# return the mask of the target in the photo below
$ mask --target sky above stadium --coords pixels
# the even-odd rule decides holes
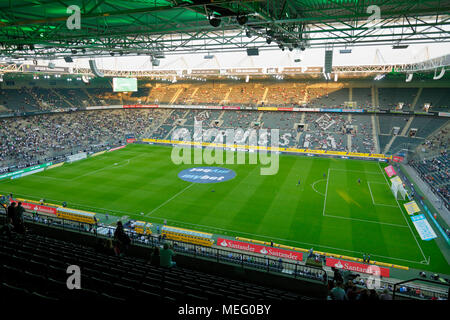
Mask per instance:
[[[232,68],[255,67],[263,67],[311,66],[324,66],[324,48],[321,49],[306,49],[305,51],[295,50],[291,52],[287,50],[260,50],[259,56],[248,57],[245,51],[229,53],[214,53],[214,59],[204,59],[205,54],[166,55],[165,59],[160,59],[160,65],[156,67],[152,66],[149,56],[115,57],[96,58],[97,65],[100,69],[117,70],[138,70],[142,71],[171,69],[169,70]],[[411,45],[406,49],[394,49],[390,46],[371,47],[353,47],[351,54],[341,54],[339,48],[333,50],[333,65],[340,66],[373,65],[415,63],[445,55],[450,53],[450,43],[434,43],[432,44],[421,44]],[[74,59],[74,63],[67,63],[62,60],[56,61],[56,65],[63,66],[89,68],[88,59]],[[297,59],[301,59],[301,62],[293,62]],[[46,64],[45,61],[39,64]]]

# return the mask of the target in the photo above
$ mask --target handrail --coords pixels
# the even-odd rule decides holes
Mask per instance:
[[[230,263],[239,265],[243,268],[252,268],[277,273],[295,278],[319,281],[326,283],[327,279],[327,275],[326,271],[319,267],[309,266],[299,264],[265,256],[261,256],[254,254],[242,253],[215,247],[208,247],[192,243],[169,239],[163,239],[157,236],[151,235],[138,235],[134,232],[124,227],[125,232],[129,235],[132,243],[145,246],[152,247],[167,243],[172,245],[173,250],[181,254],[197,256],[212,259],[220,263]],[[78,221],[73,221],[67,219],[42,215],[40,219],[46,222],[36,221],[35,217],[27,213],[24,217],[28,222],[55,227],[62,227],[63,230],[67,229],[73,231],[92,234],[97,238],[103,237],[109,239],[113,238],[115,228],[110,226],[100,226]],[[98,229],[102,228],[107,230],[99,235]],[[142,236],[146,241],[141,241]],[[5,214],[0,213],[0,216]]]
[[[442,286],[448,286],[447,299],[448,300],[450,296],[450,283],[443,283],[431,280],[419,278],[413,278],[415,279],[411,279],[399,282],[394,284],[393,291],[393,300],[395,300],[396,293],[397,291],[397,287],[403,284],[415,281],[419,281],[436,284]]]
[[[140,235],[124,227],[125,232],[129,235],[132,243],[136,245],[149,247],[160,246],[165,243],[171,244],[174,251],[182,255],[188,255],[207,259],[222,263],[238,265],[244,268],[249,268],[273,273],[298,279],[303,279],[309,281],[319,281],[326,284],[328,279],[327,272],[319,267],[310,266],[289,262],[283,260],[280,266],[280,261],[275,258],[248,253],[243,253],[215,247],[207,247],[192,243],[169,239],[161,239],[157,236],[151,235]],[[27,222],[74,231],[80,233],[87,233],[94,236],[98,239],[100,238],[109,239],[113,238],[115,228],[110,226],[100,226],[87,223],[60,218],[41,215],[41,221],[38,221],[27,212],[25,216]],[[380,280],[384,287],[388,286],[392,289],[394,298],[397,287],[404,283],[419,280],[439,285],[450,286],[450,284],[445,284],[433,281],[427,281],[424,279],[413,279],[395,283]],[[443,296],[443,292],[436,291],[437,288],[419,288],[415,286],[408,286],[408,288],[413,290],[420,289],[422,293],[428,293],[428,297],[435,296]],[[6,216],[6,211],[2,213],[0,209],[0,216]],[[447,300],[449,296],[449,292],[447,292]],[[142,236],[146,241],[141,240]],[[98,232],[99,229],[104,232]]]

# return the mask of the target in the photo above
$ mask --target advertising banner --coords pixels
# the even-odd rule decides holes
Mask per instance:
[[[34,171],[29,171],[12,176],[11,179],[15,179],[23,177],[34,174],[40,172],[44,171],[44,168],[39,168],[41,169],[32,170]]]
[[[91,157],[95,157],[103,154],[107,152],[106,151],[105,149],[104,151],[102,151],[95,153],[92,154]]]
[[[142,105],[139,104],[135,105],[123,105],[123,108],[158,108],[158,105]]]
[[[42,205],[31,203],[26,202],[22,202],[22,205],[25,210],[33,212],[49,214],[52,214],[56,216],[56,208]],[[18,202],[16,201],[11,201],[16,203]]]
[[[426,219],[424,214],[419,214],[421,215],[412,216],[411,218],[416,229],[420,236],[422,240],[428,241],[433,239],[437,237],[437,236],[432,228]]]
[[[34,170],[47,167],[52,165],[53,163],[51,162],[46,163],[41,165],[38,165],[23,169],[13,172],[8,173],[1,175],[0,176],[0,180],[14,176],[16,176],[30,171],[34,171]]]
[[[113,148],[107,151],[109,152],[121,149],[125,148],[127,146],[123,145],[125,146],[121,146],[119,147]]]
[[[227,110],[238,110],[241,108],[237,106],[223,106],[222,109]]]
[[[397,156],[393,156],[392,160],[395,162],[399,162],[399,163],[403,162],[404,158],[405,157]]]
[[[62,162],[55,164],[48,167],[47,170],[50,169],[51,169],[62,166],[65,162]]]
[[[386,171],[386,172],[389,178],[397,174],[395,170],[392,165],[387,166],[384,170]]]
[[[329,267],[334,267],[340,269],[349,270],[349,271],[365,273],[374,275],[378,275],[384,277],[389,277],[390,269],[377,266],[353,262],[332,258],[326,257],[326,265]]]
[[[73,162],[88,158],[87,157],[87,153],[85,152],[81,152],[76,154],[68,156],[67,157],[67,161],[69,162]]]
[[[262,254],[270,256],[298,261],[303,261],[303,253],[300,252],[290,251],[273,247],[269,247],[261,245],[257,245],[249,243],[227,239],[221,238],[217,238],[217,245],[223,247],[256,253]]]
[[[127,139],[126,140],[127,143],[132,143],[136,142],[136,138],[129,138]]]
[[[420,212],[420,209],[415,201],[410,201],[412,202],[405,203],[404,206],[407,211],[407,212],[409,215],[413,215],[415,213]]]

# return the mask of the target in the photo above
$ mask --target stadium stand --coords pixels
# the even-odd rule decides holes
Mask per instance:
[[[168,302],[184,300],[190,300],[198,302],[211,301],[215,302],[253,300],[297,301],[305,297],[288,291],[257,285],[249,282],[239,281],[180,267],[169,269],[152,264],[143,259],[127,257],[117,257],[111,254],[101,253],[91,247],[31,234],[21,235],[15,234],[13,238],[0,237],[2,268],[1,291],[14,296],[33,296],[48,300],[59,300],[62,292],[67,293],[66,281],[67,275],[66,270],[69,265],[75,264],[81,267],[83,271],[83,289],[73,291],[66,299],[81,297],[94,299],[98,298],[120,300],[128,300],[144,298]]]
[[[262,101],[267,87],[263,84],[241,84],[232,86],[232,90],[229,95],[226,101],[229,104],[235,105],[256,106]],[[265,104],[267,105],[269,104],[266,99]]]
[[[335,90],[330,89],[326,88],[308,88],[308,101],[309,99],[308,106],[311,107],[317,107],[328,108],[343,107],[345,102],[349,100],[349,89],[347,88]]]
[[[17,112],[26,112],[39,110],[38,104],[28,92],[28,89],[24,88],[16,90],[8,89],[4,89],[0,90],[0,104],[5,108],[4,112],[10,111]]]
[[[450,199],[450,162],[448,159],[448,154],[444,150],[441,155],[425,160],[425,159],[420,161],[416,160],[410,160],[409,163],[419,174],[423,180],[429,184],[433,192],[439,195],[444,201],[447,207],[448,207]]]
[[[352,101],[356,102],[358,108],[367,108],[372,106],[372,100],[371,89],[369,88],[352,88]]]
[[[450,98],[450,93],[448,88],[424,88],[421,93],[416,104],[415,109],[422,111],[425,103],[431,103],[431,109],[429,110],[436,111],[448,111]]]
[[[97,145],[110,146],[125,143],[125,134],[132,134],[138,137],[142,135],[147,131],[150,124],[150,118],[160,118],[166,111],[161,109],[153,110],[112,110],[86,111],[58,114],[46,114],[35,116],[0,119],[0,136],[2,140],[0,147],[0,163],[4,166],[10,164],[18,165],[46,158],[53,157],[80,151]],[[8,129],[14,127],[14,132]]]
[[[418,88],[378,88],[379,105],[383,108],[396,109],[399,103],[404,103],[402,110],[412,110],[412,104],[418,92]]]
[[[352,148],[354,152],[377,153],[374,146],[373,131],[372,124],[370,116],[352,115],[352,125],[356,127],[355,133],[352,136]]]
[[[415,135],[417,137],[426,138],[436,130],[446,123],[448,120],[444,118],[432,117],[423,117],[415,116],[411,124],[409,129],[417,129],[417,131]]]

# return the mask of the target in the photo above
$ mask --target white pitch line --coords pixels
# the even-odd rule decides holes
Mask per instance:
[[[324,181],[327,179],[322,179],[317,181],[316,181],[311,185],[313,190],[317,193],[323,196],[325,195],[316,190],[314,186],[318,183],[322,181]]]
[[[82,177],[87,176],[106,169],[113,168],[118,168],[130,164],[130,160],[138,157],[144,154],[138,154],[138,155],[131,157],[131,158],[120,161],[119,163],[125,162],[124,164],[118,165],[112,164],[93,171],[90,171],[82,175],[79,175],[75,177],[70,179],[53,177],[49,176],[41,175],[32,175],[32,177],[39,178],[49,179],[61,181],[74,181]]]
[[[179,195],[194,185],[196,183],[192,183],[186,187],[170,198],[157,207],[155,208],[150,212],[146,214],[145,215],[145,216],[149,216],[150,215],[166,204],[171,201]]]
[[[397,207],[396,205],[382,204],[375,203],[374,198],[372,194],[371,187],[370,188],[370,183],[374,183],[375,182],[371,182],[367,181],[369,189],[372,199],[374,205],[379,206],[391,207],[395,208]],[[382,183],[383,185],[385,184],[383,183]],[[377,183],[376,181],[375,183]],[[378,184],[380,184],[379,182]]]
[[[369,181],[367,181],[368,186],[372,200],[373,204],[375,205],[375,204],[372,192],[371,190]]]
[[[350,170],[345,169],[331,168],[331,170],[337,171],[352,172],[359,173],[376,174],[378,175],[379,174],[378,172],[366,171]]]
[[[332,217],[342,219],[352,220],[364,222],[379,224],[392,226],[396,227],[400,227],[407,228],[407,226],[403,225],[394,224],[382,222],[369,220],[353,218],[347,217],[337,216],[325,214],[324,216],[328,217]]]
[[[399,209],[407,224],[411,232],[411,233],[419,248],[425,261],[427,261],[427,259],[419,243],[416,238],[412,229],[411,228],[410,224],[409,224],[407,219],[404,214],[397,199],[395,198],[396,201]],[[389,184],[387,179],[383,172],[382,168],[381,167],[379,162],[378,165],[382,174],[385,179],[388,186],[389,188]]]
[[[202,227],[208,229],[213,229],[230,232],[237,234],[242,234],[265,238],[268,239],[286,241],[294,243],[302,244],[315,247],[319,247],[348,252],[360,254],[362,255],[364,252],[357,251],[333,247],[319,244],[315,244],[286,239],[263,235],[227,229],[197,224],[185,222],[186,221],[181,221],[168,218],[152,216],[153,219],[168,220],[176,223],[189,225],[198,227]],[[399,258],[395,258],[376,254],[371,254],[371,256],[384,258],[394,260],[408,262],[416,264],[424,264],[421,262],[408,260]]]
[[[323,212],[323,216],[325,216],[326,203],[327,197],[328,184],[329,180],[330,172],[330,167],[328,170],[327,181],[325,194],[324,203]]]

